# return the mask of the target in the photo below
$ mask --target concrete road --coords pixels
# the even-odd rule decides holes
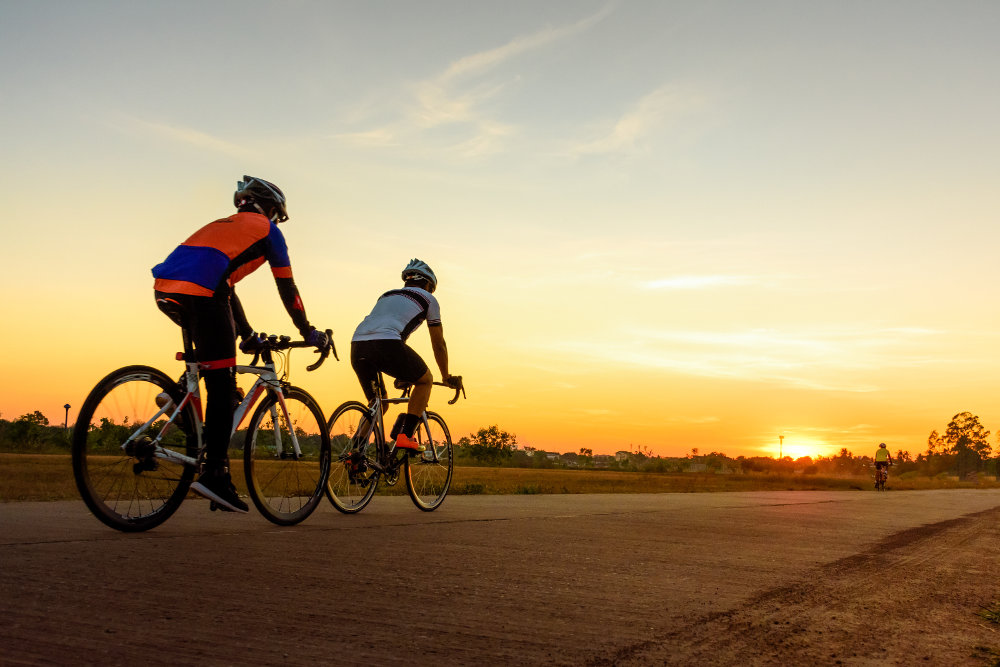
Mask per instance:
[[[814,661],[872,664],[921,656],[928,661],[970,659],[971,644],[988,640],[947,631],[937,644],[914,628],[913,639],[869,656],[864,624],[891,612],[862,600],[873,578],[905,577],[908,593],[899,592],[894,607],[903,634],[916,606],[943,603],[949,616],[968,614],[968,623],[986,627],[974,613],[990,598],[927,601],[935,581],[973,569],[976,578],[1000,575],[995,553],[1000,490],[894,492],[781,492],[633,495],[453,496],[435,513],[418,512],[407,498],[377,498],[358,516],[339,515],[326,502],[301,526],[280,529],[253,513],[243,516],[208,511],[207,502],[190,499],[165,525],[146,533],[125,535],[104,527],[78,502],[0,504],[0,663],[205,664],[708,664]],[[853,606],[839,620],[822,610],[840,594]],[[784,618],[781,610],[795,607],[798,620]]]

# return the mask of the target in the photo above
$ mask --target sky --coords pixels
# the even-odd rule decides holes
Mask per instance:
[[[3,203],[0,285],[7,374],[0,390],[0,418],[41,410],[54,423],[70,422],[96,380],[119,366],[142,362],[179,375],[177,328],[154,307],[150,269],[201,225],[231,213],[234,184],[246,173],[273,181],[286,192],[291,219],[283,226],[297,283],[312,324],[333,329],[342,360],[307,374],[310,353],[293,353],[289,380],[314,394],[326,412],[362,394],[348,360],[351,332],[412,256],[434,267],[453,373],[464,376],[469,399],[449,407],[441,390],[430,399],[457,438],[496,423],[524,445],[557,452],[643,450],[669,457],[699,452],[776,456],[794,456],[873,451],[879,441],[915,453],[959,411],[976,413],[988,430],[1000,430],[1000,308],[997,304],[1000,187],[1000,3],[989,1],[551,1],[110,1],[0,0],[0,199]],[[237,290],[256,330],[293,333],[266,268],[241,281]],[[425,328],[410,343],[435,368]]]

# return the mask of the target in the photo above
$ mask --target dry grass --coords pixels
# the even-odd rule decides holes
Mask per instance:
[[[727,475],[676,473],[633,473],[629,472],[471,467],[456,467],[450,493],[455,494],[572,494],[595,493],[679,493],[739,491],[800,490],[872,490],[872,480],[867,477],[838,478],[795,475]],[[69,455],[0,454],[0,502],[78,499]],[[984,480],[977,483],[925,478],[897,479],[889,478],[889,490],[960,488],[1000,488],[995,480]],[[237,487],[245,493],[241,461],[233,461],[232,472]],[[405,494],[405,483],[401,480],[395,487],[380,489],[381,494]]]

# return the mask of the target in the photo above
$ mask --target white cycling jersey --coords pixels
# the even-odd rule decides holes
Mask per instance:
[[[387,292],[379,298],[370,314],[359,324],[352,338],[352,342],[376,340],[404,340],[426,320],[429,326],[441,326],[440,307],[435,297],[424,289],[409,286]]]

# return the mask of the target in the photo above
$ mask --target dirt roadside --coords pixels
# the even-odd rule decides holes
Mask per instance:
[[[841,559],[814,570],[802,582],[763,592],[733,610],[708,615],[649,640],[622,648],[610,656],[593,659],[589,665],[888,665],[995,665],[1000,661],[1000,627],[978,615],[985,609],[995,609],[1000,596],[997,584],[1000,573],[1000,510],[996,509],[897,533],[862,553]]]

